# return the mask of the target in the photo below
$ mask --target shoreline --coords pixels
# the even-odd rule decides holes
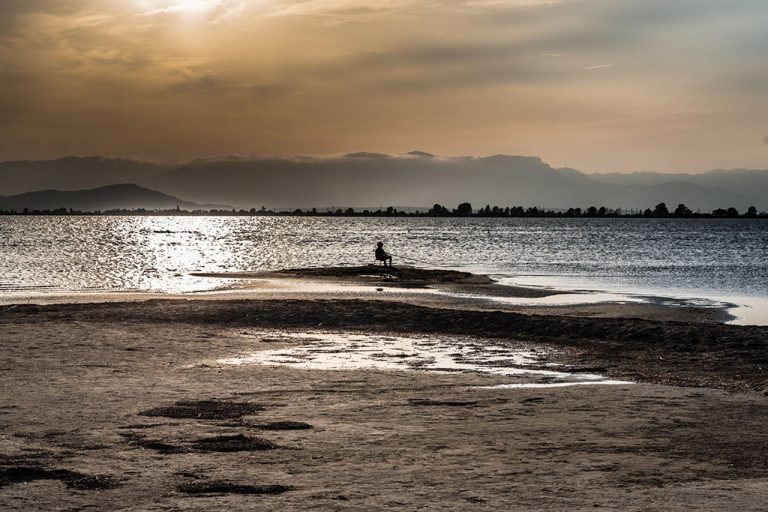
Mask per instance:
[[[755,296],[719,294],[713,292],[687,293],[671,290],[633,288],[624,286],[617,287],[594,283],[591,287],[562,282],[562,276],[512,276],[504,274],[479,274],[454,269],[444,270],[399,265],[394,268],[420,272],[453,273],[474,276],[470,287],[448,282],[399,282],[371,280],[372,275],[365,275],[366,271],[381,272],[381,268],[370,264],[363,266],[304,268],[273,271],[193,272],[188,276],[219,282],[209,289],[191,289],[183,291],[107,290],[91,290],[33,293],[0,293],[0,307],[18,304],[65,304],[69,303],[138,301],[156,299],[174,299],[191,300],[215,298],[226,299],[316,297],[338,297],[395,300],[460,308],[477,307],[546,315],[576,315],[618,317],[631,316],[653,319],[724,323],[735,325],[768,325],[768,299]]]
[[[418,274],[418,278],[385,274],[390,271],[371,265],[360,267],[338,267],[304,268],[274,271],[212,273],[208,272],[190,273],[192,277],[215,280],[223,283],[217,288],[184,292],[122,291],[93,291],[0,295],[0,307],[18,304],[49,304],[127,302],[159,299],[164,300],[252,299],[331,298],[388,300],[455,309],[483,309],[522,312],[527,314],[602,317],[624,317],[716,323],[730,323],[736,325],[767,325],[761,321],[753,324],[741,322],[732,310],[744,306],[736,303],[704,299],[687,296],[561,287],[548,284],[544,285],[517,284],[514,277],[478,274],[454,270],[433,270],[401,265],[395,268],[394,273]]]

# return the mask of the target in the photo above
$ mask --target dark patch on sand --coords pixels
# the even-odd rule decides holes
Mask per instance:
[[[68,488],[80,490],[103,490],[115,488],[121,486],[121,481],[117,478],[105,475],[89,475],[73,471],[61,469],[51,469],[33,466],[15,466],[0,470],[0,487],[21,483],[25,483],[42,480],[59,480],[65,483]]]
[[[266,439],[238,434],[239,435],[218,436],[200,439],[193,442],[192,445],[195,450],[202,452],[228,452],[251,451],[258,451],[271,450],[279,448],[277,445]]]
[[[432,406],[463,407],[473,407],[477,406],[480,402],[474,401],[441,400],[421,399],[409,399],[408,401],[409,405],[416,406]]]
[[[148,449],[156,451],[162,454],[169,454],[186,453],[191,451],[189,448],[173,445],[162,441],[146,438],[142,435],[131,432],[120,433],[121,436],[128,440],[130,445],[145,449]]]
[[[105,490],[117,488],[122,484],[122,480],[118,478],[107,475],[83,475],[83,476],[66,482],[67,487],[79,490]]]
[[[156,451],[164,455],[195,452],[203,453],[218,452],[263,451],[277,449],[279,446],[263,438],[246,436],[241,434],[216,436],[199,439],[192,442],[190,447],[171,444],[157,439],[148,439],[137,433],[124,433],[120,434],[127,439],[132,446]]]
[[[263,424],[254,425],[253,427],[262,430],[277,431],[300,430],[306,430],[314,428],[313,426],[307,423],[298,421],[280,421],[278,422],[274,422]]]
[[[568,367],[558,370],[566,373],[579,374],[583,373],[592,374],[603,374],[607,372],[607,367],[601,366],[585,366],[581,367]]]
[[[117,428],[124,429],[136,430],[139,429],[148,429],[161,427],[167,424],[163,423],[150,423],[146,424],[141,423],[137,424],[133,424],[122,426]]]
[[[218,481],[202,482],[198,481],[189,483],[179,484],[176,490],[188,494],[234,494],[257,495],[274,495],[283,493],[294,489],[290,486],[278,485],[249,485],[239,484],[227,481]]]
[[[152,417],[165,417],[179,419],[236,419],[248,415],[263,411],[264,407],[256,404],[239,402],[233,402],[213,400],[204,400],[200,401],[180,401],[171,406],[161,407],[154,408],[140,413],[142,415]]]

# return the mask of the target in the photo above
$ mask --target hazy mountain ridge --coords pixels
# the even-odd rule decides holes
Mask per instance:
[[[467,201],[478,207],[486,204],[536,206],[548,208],[586,207],[592,205],[614,208],[647,208],[664,201],[672,207],[682,202],[694,210],[707,211],[716,208],[733,206],[741,210],[753,205],[762,210],[768,209],[768,170],[715,170],[700,174],[633,173],[629,174],[589,174],[570,168],[555,169],[536,157],[497,155],[486,157],[442,157],[413,150],[407,156],[362,152],[333,157],[200,158],[184,163],[150,162],[127,159],[69,157],[50,161],[25,161],[0,163],[0,193],[7,195],[45,189],[69,190],[94,188],[121,183],[133,183],[196,203],[230,204],[239,207],[320,207],[352,204],[374,206],[400,205],[429,206],[436,202],[452,205]]]
[[[26,208],[32,211],[37,210],[49,210],[64,208],[79,211],[102,211],[112,209],[143,209],[151,210],[172,209],[178,207],[185,209],[202,209],[208,206],[189,202],[152,190],[132,184],[117,184],[86,190],[69,191],[45,190],[30,192],[12,196],[0,196],[0,209],[21,211]]]

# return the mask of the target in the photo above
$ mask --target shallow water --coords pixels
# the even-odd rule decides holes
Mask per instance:
[[[273,365],[315,370],[380,370],[403,371],[454,372],[488,374],[511,379],[508,385],[523,386],[537,385],[612,384],[627,384],[627,382],[612,381],[595,374],[574,374],[566,372],[562,366],[550,364],[547,353],[539,344],[535,347],[469,337],[445,336],[429,336],[409,337],[330,332],[314,332],[297,334],[274,332],[264,332],[250,337],[288,345],[274,350],[264,350],[217,360],[221,365]]]
[[[381,239],[395,256],[395,263],[473,271],[499,275],[523,283],[625,295],[653,295],[694,298],[730,298],[745,306],[750,299],[768,299],[768,221],[737,219],[550,219],[242,217],[44,217],[0,216],[0,295],[22,297],[60,293],[134,291],[169,293],[205,292],[233,285],[231,281],[193,276],[195,272],[233,272],[330,265],[358,265],[372,262],[374,243]],[[760,300],[754,301],[748,317],[758,322],[765,307]],[[583,300],[603,300],[583,294]]]

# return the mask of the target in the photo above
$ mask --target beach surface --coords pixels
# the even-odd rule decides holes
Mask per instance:
[[[91,303],[4,305],[0,311],[0,387],[0,508],[7,510],[706,510],[763,510],[768,491],[768,376],[768,328],[723,325],[723,311],[649,304],[602,304],[529,307],[481,298],[489,296],[540,298],[554,292],[498,286],[485,276],[413,269],[374,270],[366,267],[230,276],[250,283],[228,295]],[[346,340],[336,351],[332,340]]]

